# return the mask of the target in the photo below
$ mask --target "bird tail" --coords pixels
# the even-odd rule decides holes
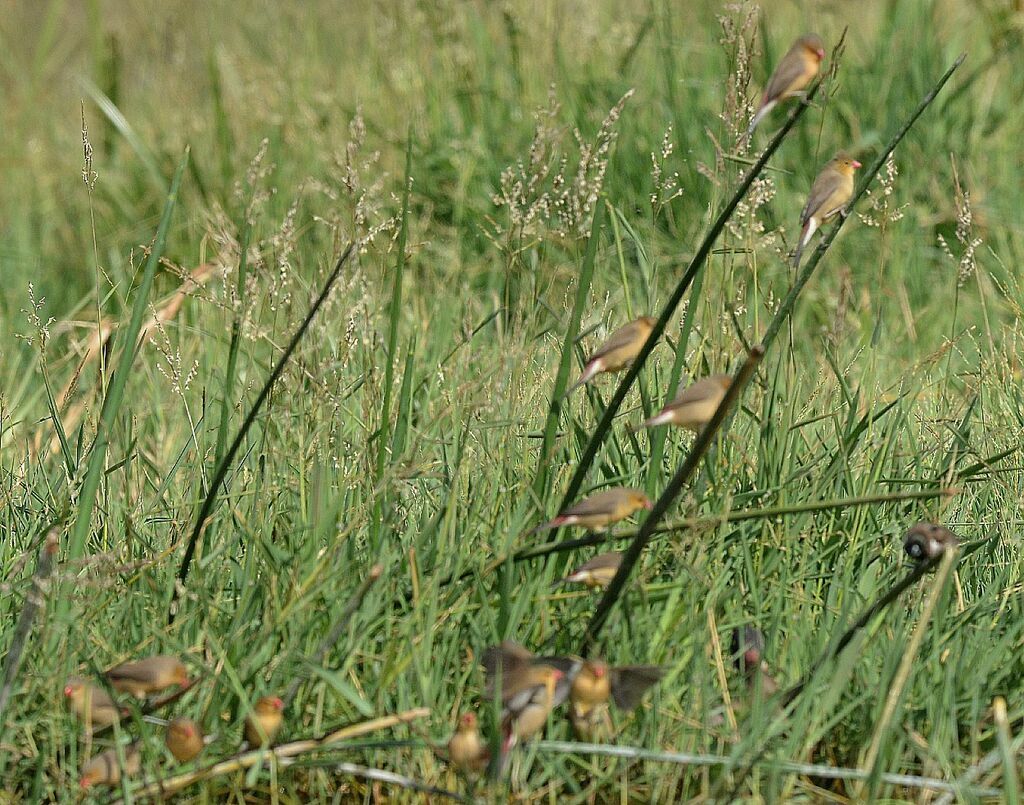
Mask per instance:
[[[602,368],[600,358],[587,364],[578,380],[566,391],[564,397],[568,397],[572,393],[581,386],[587,383],[600,372]]]
[[[571,583],[580,582],[584,580],[581,573],[572,573],[554,582],[552,587],[555,588],[567,583]]]
[[[793,257],[793,268],[799,268],[800,263],[803,251],[805,247],[809,242],[817,226],[815,219],[811,216],[804,225],[800,237],[798,244]]]
[[[747,137],[751,136],[759,123],[769,114],[776,104],[776,101],[762,101],[762,104],[750,122],[747,132]]]
[[[563,516],[558,516],[549,521],[539,525],[527,532],[527,536],[542,531],[549,530],[560,527],[566,523],[567,518]]]
[[[671,423],[673,411],[665,410],[648,419],[642,423],[642,427],[647,428],[655,427],[664,424]]]

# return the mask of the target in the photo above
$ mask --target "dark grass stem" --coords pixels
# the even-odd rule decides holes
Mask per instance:
[[[580,655],[586,656],[598,637],[612,609],[620,598],[627,582],[644,548],[654,535],[655,529],[683,489],[691,480],[701,462],[764,355],[763,347],[754,347],[734,377],[723,399],[709,422],[697,436],[683,464],[666,486],[665,490],[656,502],[624,555],[620,566],[598,605],[585,632],[580,648]]]
[[[849,216],[849,212],[864,195],[874,179],[884,166],[888,158],[926,109],[930,106],[949,79],[965,60],[967,54],[961,54],[939,79],[930,91],[889,141],[885,148],[868,169],[856,192],[846,208],[847,212],[841,215],[835,225],[822,238],[814,252],[804,265],[789,292],[771,321],[761,341],[762,345],[768,349],[791,316],[798,298],[820,262]]]
[[[13,689],[15,680],[20,669],[22,656],[30,634],[37,613],[45,599],[46,588],[55,563],[54,559],[59,549],[57,529],[52,529],[47,535],[41,548],[36,568],[12,637],[11,643],[4,660],[0,693],[0,743],[2,743],[10,720],[4,717]]]
[[[322,642],[310,661],[313,666],[321,665],[328,653],[339,641],[356,611],[358,610],[370,589],[383,574],[384,566],[378,563],[371,568],[370,572],[351,597],[328,635]],[[295,697],[303,681],[302,677],[296,676],[287,691],[283,699],[286,711]]]
[[[573,360],[573,347],[576,341],[583,312],[587,305],[596,259],[596,254],[605,215],[605,205],[600,199],[595,207],[591,228],[579,277],[575,301],[569,323],[566,329],[558,369],[545,424],[541,449],[533,486],[534,494],[538,500],[543,500],[551,457],[558,429],[562,402],[565,396]]]
[[[649,355],[658,342],[691,284],[710,254],[715,243],[735,209],[797,121],[810,105],[818,91],[821,82],[816,82],[790,113],[785,122],[741,181],[735,192],[712,224],[660,314],[648,338],[616,389],[584,449],[558,509],[562,510],[574,502],[600,447],[611,428],[614,419],[627,394],[638,377]],[[678,349],[685,349],[685,345],[679,344]]]
[[[339,259],[302,323],[293,335],[263,387],[230,446],[218,465],[198,514],[185,549],[178,575],[178,582],[173,589],[168,614],[168,622],[173,624],[180,590],[184,588],[195,551],[205,526],[217,500],[217,491],[225,478],[233,460],[262,407],[315,316],[327,298],[354,250],[355,244],[350,244]]]

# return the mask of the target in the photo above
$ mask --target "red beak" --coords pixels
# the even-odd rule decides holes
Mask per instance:
[[[284,706],[283,702],[280,698],[275,698],[274,701],[273,699],[275,707],[279,710],[283,710],[283,706]]]
[[[73,693],[73,689],[71,685],[69,685],[64,688],[64,694],[66,697],[70,697]]]
[[[825,51],[822,49],[818,49],[817,52],[818,57],[819,55],[819,59],[824,59],[825,57]]]
[[[862,166],[862,164],[858,161],[853,159],[852,164],[855,169],[863,167]]]
[[[653,504],[650,500],[646,500],[645,504],[644,504],[643,508],[649,511],[653,509]]]

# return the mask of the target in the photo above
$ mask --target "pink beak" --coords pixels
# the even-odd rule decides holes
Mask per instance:
[[[649,500],[647,500],[643,507],[645,509],[649,511],[653,509],[653,503]]]
[[[825,57],[825,51],[822,49],[818,49],[817,52],[818,57],[819,55],[819,59],[824,59]]]
[[[862,164],[858,161],[853,159],[852,164],[855,169],[863,167],[862,166]]]

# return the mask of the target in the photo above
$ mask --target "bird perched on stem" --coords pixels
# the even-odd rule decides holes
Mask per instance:
[[[619,372],[629,366],[639,353],[650,334],[657,320],[652,317],[640,317],[615,330],[587,359],[583,372],[575,384],[566,393],[566,397],[580,386],[586,384],[598,374]]]
[[[188,762],[197,756],[204,746],[204,737],[201,729],[197,723],[191,719],[182,717],[171,720],[167,726],[165,737],[165,745],[175,758],[182,763]]]
[[[800,95],[817,75],[825,55],[824,45],[819,35],[811,33],[801,36],[791,47],[777,65],[768,83],[759,106],[750,123],[747,133],[748,138],[764,117],[771,112],[780,101]]]
[[[64,689],[64,693],[73,712],[86,723],[87,731],[108,726],[121,720],[126,711],[118,706],[105,690],[78,677],[74,677],[68,680]]]
[[[852,197],[854,190],[854,171],[861,167],[861,163],[845,152],[840,151],[824,167],[813,182],[806,204],[801,213],[801,233],[793,258],[793,266],[798,269],[803,251],[816,230],[831,217],[842,212]]]
[[[116,748],[106,750],[94,756],[83,765],[79,782],[81,789],[87,789],[91,786],[100,784],[112,786],[118,784],[122,778],[133,776],[139,772],[141,765],[140,743],[134,742],[124,747],[123,752],[124,765],[120,764]]]
[[[645,421],[641,427],[649,428],[665,424],[675,425],[698,432],[709,422],[720,405],[731,382],[731,377],[725,373],[704,378],[679,391],[676,397],[657,414]]]
[[[589,589],[600,589],[606,587],[618,571],[622,561],[622,556],[620,552],[613,551],[600,554],[581,565],[567,576],[555,583],[555,587],[565,583],[581,583]]]
[[[138,661],[122,663],[107,671],[106,675],[112,686],[117,690],[129,693],[138,698],[143,698],[152,693],[156,693],[174,685],[186,686],[189,682],[187,670],[182,662],[176,657],[164,655],[158,655]]]
[[[449,763],[464,773],[470,775],[480,773],[486,769],[490,759],[490,752],[486,743],[479,733],[476,715],[472,712],[466,712],[460,716],[456,729],[448,742],[446,757]]]
[[[641,490],[623,487],[613,487],[596,493],[566,509],[553,519],[533,529],[530,533],[565,526],[581,526],[593,530],[607,528],[617,522],[626,518],[639,509],[652,509],[652,503]]]
[[[244,738],[250,747],[258,747],[272,743],[283,722],[283,712],[284,704],[282,700],[275,696],[264,696],[257,700],[253,707],[252,713],[245,719]]]

